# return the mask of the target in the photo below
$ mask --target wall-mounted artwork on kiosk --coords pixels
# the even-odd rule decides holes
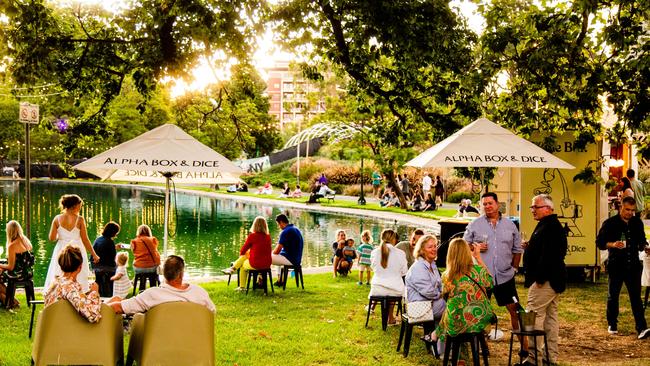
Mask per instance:
[[[540,194],[549,194],[553,199],[554,211],[567,232],[568,244],[568,251],[565,264],[576,266],[595,266],[598,261],[595,239],[598,227],[601,221],[600,206],[600,201],[605,198],[599,185],[593,184],[586,184],[580,181],[574,182],[573,177],[592,160],[600,158],[600,149],[598,144],[589,144],[583,151],[575,148],[572,134],[568,133],[557,138],[557,147],[554,152],[555,156],[573,165],[578,168],[560,170],[555,168],[541,169],[521,169],[521,203],[522,209],[520,222],[522,231],[532,233],[536,224],[528,208],[533,196]],[[532,140],[542,140],[538,135]]]

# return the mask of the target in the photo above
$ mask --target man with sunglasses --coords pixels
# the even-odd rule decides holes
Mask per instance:
[[[529,289],[528,293],[527,308],[536,312],[535,329],[543,330],[547,333],[548,352],[550,360],[545,360],[547,364],[557,363],[559,354],[558,346],[559,324],[558,314],[559,296],[566,289],[566,269],[564,261],[568,247],[566,231],[554,213],[554,208],[551,196],[544,194],[534,196],[530,209],[534,219],[538,222],[530,238],[523,257],[525,271],[525,286]],[[545,354],[541,348],[542,340],[538,339],[536,343],[541,354]],[[529,355],[529,360],[524,363],[534,364]],[[528,345],[535,344],[531,338]]]
[[[636,207],[636,200],[630,196],[623,198],[619,214],[604,221],[595,241],[601,250],[608,250],[608,290],[606,314],[608,325],[608,334],[613,335],[618,334],[617,321],[619,310],[619,296],[623,283],[627,289],[638,335],[638,339],[643,339],[650,336],[650,330],[647,326],[641,299],[641,283],[642,265],[639,259],[639,252],[643,251],[647,244],[643,221],[635,215]],[[647,248],[645,252],[650,252]]]

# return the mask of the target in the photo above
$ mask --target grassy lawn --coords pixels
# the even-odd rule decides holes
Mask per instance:
[[[389,327],[385,333],[381,329],[379,310],[371,317],[368,329],[364,327],[368,288],[355,284],[356,270],[352,277],[331,279],[331,274],[305,275],[306,290],[297,290],[291,283],[285,292],[279,290],[267,297],[260,292],[246,294],[233,291],[234,286],[227,287],[225,282],[203,283],[217,307],[215,325],[217,365],[403,365],[442,364],[426,354],[420,340],[421,330],[416,329],[408,358],[404,359],[395,349],[400,327]],[[621,295],[620,336],[608,336],[606,332],[605,311],[606,283],[602,279],[599,283],[571,285],[560,301],[560,348],[562,365],[589,365],[593,364],[646,365],[650,363],[650,341],[636,341],[632,318],[625,292]],[[30,359],[31,341],[27,337],[30,311],[24,305],[24,296],[18,296],[22,306],[14,314],[0,308],[0,365],[27,365]],[[499,328],[505,330],[506,338],[498,342],[490,342],[490,365],[507,365],[508,339],[507,322],[502,308],[496,311],[500,317]],[[526,292],[519,283],[519,292],[525,304]],[[125,336],[125,351],[129,339]]]

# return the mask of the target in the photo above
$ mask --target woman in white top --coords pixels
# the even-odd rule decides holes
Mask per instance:
[[[84,218],[79,215],[83,202],[79,196],[72,194],[68,195],[63,195],[60,200],[60,205],[62,212],[53,219],[49,236],[50,241],[58,241],[53,251],[44,287],[45,291],[53,284],[56,277],[63,274],[58,262],[59,254],[64,247],[71,245],[80,249],[83,261],[81,271],[77,277],[77,281],[81,286],[84,293],[89,291],[89,281],[88,283],[89,269],[87,252],[91,253],[94,263],[98,263],[99,259],[89,240],[86,229],[86,224]]]
[[[390,229],[382,230],[381,238],[382,244],[371,252],[371,267],[374,273],[371,283],[371,287],[369,296],[403,296],[405,287],[403,278],[407,273],[408,269],[405,253],[401,250],[394,247],[398,240],[398,236],[396,232]],[[393,311],[393,304],[390,304],[388,311],[388,324],[396,324]]]

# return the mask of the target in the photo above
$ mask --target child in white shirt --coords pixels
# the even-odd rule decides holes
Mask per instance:
[[[131,288],[131,282],[129,278],[126,270],[126,266],[128,262],[129,257],[127,252],[119,252],[116,256],[115,262],[118,266],[115,275],[110,278],[111,281],[114,281],[113,286],[113,297],[117,296],[123,299],[125,299]]]

